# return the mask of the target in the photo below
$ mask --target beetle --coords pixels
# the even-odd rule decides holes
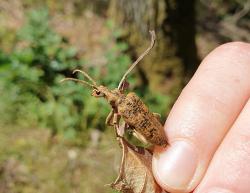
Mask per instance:
[[[167,139],[165,135],[164,130],[159,118],[159,114],[150,112],[148,108],[136,94],[133,92],[126,94],[125,93],[126,88],[127,90],[128,84],[125,79],[132,70],[149,52],[153,48],[155,41],[155,32],[150,30],[151,38],[151,42],[150,46],[130,67],[123,76],[117,88],[111,90],[106,87],[102,85],[98,85],[87,73],[81,70],[74,70],[73,73],[80,73],[84,75],[91,83],[86,81],[73,78],[66,78],[61,81],[72,80],[83,84],[92,87],[93,90],[91,95],[97,98],[101,97],[106,99],[110,105],[112,109],[106,119],[106,124],[110,126],[115,126],[117,137],[122,137],[124,131],[121,131],[119,125],[121,117],[125,124],[123,129],[131,129],[136,137],[141,141],[145,143],[150,143],[154,145],[162,146],[166,146],[168,144]]]

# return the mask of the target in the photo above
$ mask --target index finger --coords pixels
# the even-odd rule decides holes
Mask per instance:
[[[166,122],[165,127],[166,133],[169,139],[170,145],[167,149],[156,149],[153,158],[153,171],[156,179],[163,188],[171,192],[189,192],[193,190],[201,180],[205,173],[209,163],[214,153],[247,101],[250,95],[250,45],[245,43],[236,42],[226,44],[221,46],[208,55],[202,63],[192,79],[182,92],[174,106]]]

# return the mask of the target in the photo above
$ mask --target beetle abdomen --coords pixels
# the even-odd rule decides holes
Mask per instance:
[[[148,108],[142,101],[135,93],[129,93],[128,95],[121,98],[119,102],[118,108],[118,112],[122,117],[127,124],[138,132],[149,142],[156,145],[167,145],[167,141],[164,133],[162,124],[159,121],[154,115],[154,114],[150,112]]]

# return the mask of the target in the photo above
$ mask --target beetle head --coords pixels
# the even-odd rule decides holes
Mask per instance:
[[[117,89],[110,90],[106,87],[101,85],[102,86],[99,86],[93,89],[92,93],[91,95],[97,98],[102,97],[106,99],[112,107],[118,106],[117,105],[117,103],[119,99],[122,95],[122,93]]]
[[[90,83],[86,81],[73,78],[66,78],[61,81],[61,82],[70,80],[75,81],[90,87],[93,89],[91,95],[97,98],[103,97],[104,98],[110,103],[112,107],[115,107],[121,95],[122,95],[119,89],[110,90],[106,87],[101,85],[99,87],[97,84],[86,72],[80,70],[76,70],[72,72],[74,73],[79,72],[83,74],[91,83]]]

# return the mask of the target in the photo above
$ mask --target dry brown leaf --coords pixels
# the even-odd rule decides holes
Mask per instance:
[[[121,138],[120,141],[122,147],[123,153],[119,176],[117,178],[110,186],[115,189],[124,193],[160,193],[161,191],[160,187],[157,184],[154,179],[151,168],[152,157],[152,153],[148,150],[142,147],[134,146],[130,144],[123,138]]]

